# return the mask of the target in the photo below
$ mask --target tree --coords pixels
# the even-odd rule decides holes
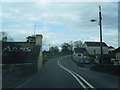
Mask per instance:
[[[79,48],[83,47],[83,43],[80,39],[79,41],[75,41],[73,45],[75,48]]]
[[[11,36],[5,32],[0,32],[0,39],[2,40],[6,39],[6,41],[10,41],[10,42],[14,41],[12,37],[11,39]]]
[[[61,47],[62,48],[61,51],[66,53],[70,53],[71,51],[71,45],[68,43],[63,43]]]
[[[57,46],[53,47],[54,46],[50,47],[50,51],[53,52],[59,52],[59,48]]]

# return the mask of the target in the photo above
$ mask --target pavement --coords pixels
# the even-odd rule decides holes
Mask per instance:
[[[88,65],[84,66],[87,68],[84,68],[80,67],[73,62],[70,57],[71,56],[61,56],[63,57],[59,57],[53,58],[48,60],[45,67],[42,72],[30,78],[24,82],[18,85],[16,88],[82,88],[86,90],[88,89],[86,88],[90,88],[95,90],[97,88],[114,88],[118,89],[120,85],[119,85],[118,81],[120,77],[115,76],[98,72],[92,71],[88,68],[92,66]]]
[[[92,64],[85,64],[81,65],[81,68],[86,68],[90,69],[92,67],[96,65],[97,64],[90,63]],[[80,65],[79,64],[79,66],[80,66]]]

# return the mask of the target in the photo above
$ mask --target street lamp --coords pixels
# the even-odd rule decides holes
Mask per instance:
[[[49,45],[49,52],[50,50],[50,43]]]
[[[72,58],[73,53],[72,48],[73,48],[72,41],[71,42],[71,60]]]
[[[103,63],[103,50],[102,46],[103,48],[102,37],[102,19],[101,10],[101,6],[99,6],[99,20],[100,32],[100,46],[101,54],[101,58],[100,63]],[[93,19],[92,18],[91,22],[95,22],[97,20]]]

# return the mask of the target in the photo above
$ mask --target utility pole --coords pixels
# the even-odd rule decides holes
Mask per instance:
[[[49,52],[50,50],[50,43],[49,45]]]
[[[100,57],[100,63],[103,63],[103,48],[102,35],[102,17],[101,10],[101,6],[99,6],[99,20],[100,32],[100,55],[101,59]],[[93,19],[92,18],[91,22],[95,22],[97,20]]]
[[[72,45],[72,40],[71,43],[71,60],[72,58],[72,54],[73,56],[72,50],[73,46]]]
[[[103,63],[103,49],[102,36],[102,19],[101,10],[101,6],[99,6],[99,19],[100,31],[100,45],[101,57],[100,63]]]

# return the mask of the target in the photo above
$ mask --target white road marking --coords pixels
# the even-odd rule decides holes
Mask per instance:
[[[82,77],[78,74],[74,72],[73,71],[68,69],[62,65],[61,65],[59,61],[58,60],[58,65],[63,69],[72,75],[78,82],[84,89],[85,89],[89,88],[85,86],[79,79],[80,78],[83,82],[84,80],[84,84],[85,83],[91,88],[95,90],[95,88]],[[75,77],[75,75],[76,75],[76,76]],[[78,79],[78,77],[79,77],[79,78]]]
[[[75,75],[69,70],[60,64],[58,60],[58,65],[63,69],[71,74],[78,82],[83,88],[87,88],[86,87]]]
[[[78,82],[85,90],[89,90],[87,89],[88,87],[85,86],[79,79],[79,78],[84,81],[89,87],[95,90],[95,88],[82,77],[80,75],[72,71],[72,70],[70,70],[65,67],[63,65],[60,64],[60,62],[58,61],[58,64],[61,68],[68,72],[75,78]],[[20,88],[29,82],[32,81],[33,79],[36,78],[38,75],[35,76],[31,79],[18,86],[17,88]],[[78,77],[77,77],[78,76]],[[79,77],[79,78],[78,77]]]
[[[89,83],[82,77],[78,74],[72,71],[74,74],[75,74],[82,80],[91,88],[95,88]]]

